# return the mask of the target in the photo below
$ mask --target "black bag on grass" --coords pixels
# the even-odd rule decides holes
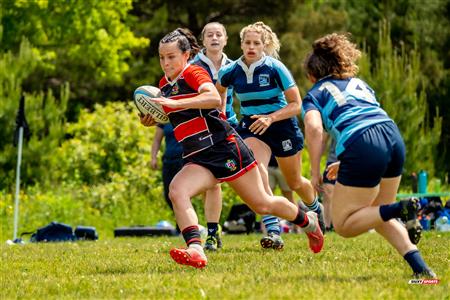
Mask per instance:
[[[30,239],[31,242],[54,242],[73,241],[77,239],[73,233],[72,227],[66,224],[56,222],[52,222],[48,225],[40,228],[34,233],[32,235]]]
[[[30,242],[67,242],[79,240],[97,240],[98,236],[95,227],[83,226],[77,226],[74,232],[71,226],[63,223],[56,222],[54,221],[47,225],[38,229],[36,232],[30,232],[22,233],[22,235],[31,234]]]

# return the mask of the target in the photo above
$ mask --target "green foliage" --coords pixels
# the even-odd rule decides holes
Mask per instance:
[[[41,226],[50,221],[55,220],[69,223],[90,224],[106,230],[112,230],[115,226],[137,224],[152,224],[161,219],[173,220],[172,212],[168,208],[162,196],[162,188],[160,172],[154,171],[149,167],[151,138],[155,130],[146,128],[139,123],[135,108],[129,103],[110,103],[105,106],[98,105],[93,113],[83,109],[80,116],[80,122],[69,124],[64,129],[71,137],[56,147],[48,144],[50,155],[44,164],[33,168],[41,173],[40,184],[25,187],[26,192],[21,195],[21,231],[32,229]],[[12,227],[12,193],[4,193],[0,203],[3,231],[9,232]],[[31,160],[29,156],[24,156],[23,165],[29,165]],[[32,142],[25,148],[33,148]]]
[[[23,151],[23,159],[22,180],[26,183],[33,183],[37,181],[50,179],[51,175],[48,171],[49,162],[65,135],[65,130],[63,125],[65,121],[65,113],[69,96],[69,88],[67,83],[60,87],[58,98],[54,98],[52,90],[45,92],[26,93],[22,91],[23,80],[33,72],[39,59],[35,51],[27,41],[23,39],[18,56],[14,56],[11,52],[0,54],[0,125],[3,129],[0,134],[1,141],[0,148],[0,169],[6,173],[0,177],[0,189],[11,188],[14,179],[17,156],[17,149],[12,144],[15,126],[15,117],[21,95],[25,95],[26,118],[33,135]]]
[[[435,175],[435,159],[441,131],[442,118],[437,114],[434,118],[432,128],[430,126],[426,95],[423,89],[423,78],[421,74],[421,63],[417,51],[407,52],[403,47],[400,53],[393,49],[387,25],[380,26],[380,35],[377,55],[378,59],[372,67],[370,72],[370,64],[368,56],[365,56],[366,61],[362,63],[362,74],[375,91],[382,106],[397,124],[403,136],[407,150],[407,158],[405,166],[405,174],[417,172],[421,169],[427,170],[432,177]]]
[[[44,85],[58,85],[68,80],[73,87],[74,95],[85,98],[91,97],[93,92],[100,87],[122,83],[122,77],[129,69],[128,61],[132,56],[132,49],[145,47],[149,44],[149,39],[136,37],[126,23],[131,21],[127,13],[132,7],[132,0],[110,1],[65,1],[61,0],[51,1],[32,0],[26,1],[13,1],[9,0],[4,1],[2,18],[3,32],[0,50],[17,50],[22,37],[28,37],[41,63],[37,71],[30,79],[30,83],[36,88],[40,88]]]
[[[0,297],[6,299],[157,299],[298,299],[302,294],[311,299],[446,299],[450,277],[448,245],[450,241],[450,233],[424,232],[425,242],[419,246],[423,257],[438,275],[440,283],[432,286],[410,285],[411,272],[404,259],[377,234],[367,234],[351,239],[344,239],[333,233],[327,235],[325,247],[321,254],[313,254],[308,250],[306,235],[285,234],[286,247],[281,251],[268,251],[261,248],[258,243],[260,236],[255,234],[248,235],[227,235],[223,237],[224,247],[220,252],[208,253],[208,266],[203,270],[177,265],[168,254],[170,248],[179,246],[183,243],[181,237],[163,238],[130,238],[106,239],[102,234],[97,242],[60,243],[52,244],[30,244],[22,246],[8,246],[2,242],[0,261],[2,265],[0,272],[2,286]]]

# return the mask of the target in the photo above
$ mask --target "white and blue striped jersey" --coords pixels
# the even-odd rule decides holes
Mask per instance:
[[[268,114],[278,110],[288,105],[283,91],[295,86],[296,84],[291,74],[282,62],[269,56],[263,56],[262,58],[248,67],[243,61],[243,57],[221,68],[219,72],[218,80],[221,85],[228,88],[233,87],[236,96],[240,102],[240,113],[244,116],[249,116],[257,114]]]
[[[302,118],[309,110],[318,110],[322,117],[323,125],[327,132],[334,138],[337,143],[336,148],[336,155],[340,155],[345,150],[348,145],[363,133],[367,129],[375,124],[392,121],[377,101],[374,91],[365,82],[358,78],[338,79],[334,79],[328,76],[315,83],[303,100],[302,107]]]
[[[204,53],[205,49],[201,50],[193,59],[191,63],[199,66],[203,68],[207,71],[211,78],[214,84],[215,84],[218,78],[218,74],[219,70],[216,70],[214,64]],[[233,89],[231,88],[227,90],[226,108],[226,112],[227,121],[233,124],[237,125],[238,121],[237,122],[237,117],[234,111],[233,106]],[[232,60],[230,59],[223,52],[223,56],[221,66],[225,66],[226,65],[232,63]]]

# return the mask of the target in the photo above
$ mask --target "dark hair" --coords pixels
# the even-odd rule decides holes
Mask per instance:
[[[177,41],[178,48],[183,52],[190,51],[190,56],[191,60],[200,50],[200,46],[198,44],[197,40],[190,30],[185,28],[178,28],[171,32],[166,35],[160,40],[160,44],[171,43]]]
[[[308,73],[318,80],[326,76],[330,75],[334,77],[342,79],[355,76],[358,71],[358,67],[355,62],[361,57],[361,52],[357,49],[356,45],[350,42],[348,38],[349,34],[341,34],[333,33],[318,39],[312,44],[313,51],[308,54],[303,65]]]

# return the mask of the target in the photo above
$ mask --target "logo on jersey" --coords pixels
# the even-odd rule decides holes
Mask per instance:
[[[269,86],[270,84],[270,78],[269,74],[260,74],[259,77],[259,83],[260,87]]]
[[[175,84],[172,88],[171,93],[171,95],[175,95],[179,93],[179,88],[176,82]]]
[[[283,152],[284,150],[285,152],[291,150],[292,150],[292,143],[290,139],[282,141]]]
[[[230,170],[231,171],[235,171],[237,169],[236,162],[232,159],[228,159],[226,163],[225,164],[226,168]]]

